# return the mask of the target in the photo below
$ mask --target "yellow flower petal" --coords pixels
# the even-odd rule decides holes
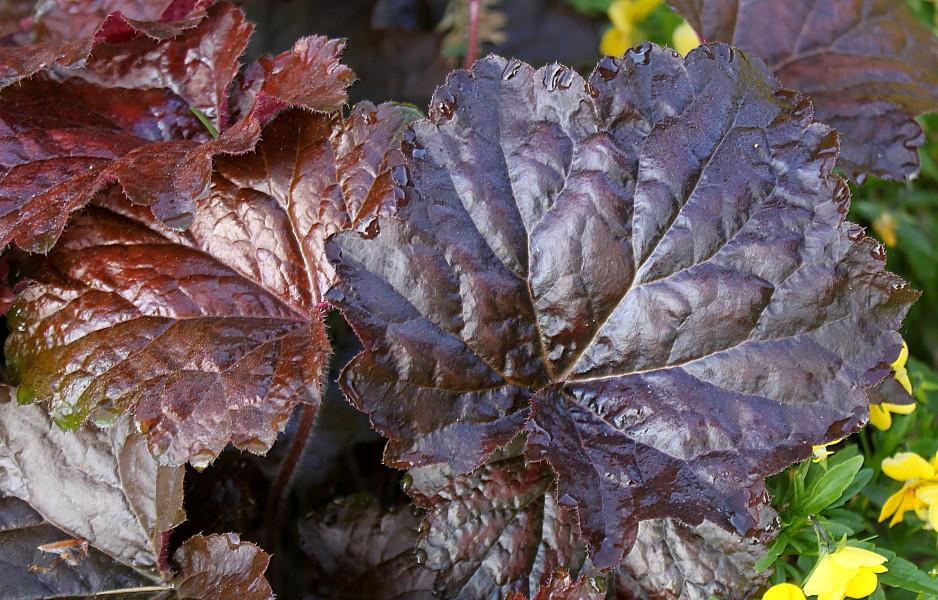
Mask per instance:
[[[906,367],[905,367],[909,354],[908,347],[905,341],[903,339],[903,345],[899,355],[895,362],[891,365],[895,372],[894,377],[906,390],[910,394],[912,394],[912,388]]]
[[[916,453],[908,452],[897,453],[894,457],[884,459],[882,463],[882,470],[888,476],[898,481],[906,481],[919,478],[925,479],[935,476],[935,470],[931,464]]]
[[[927,520],[928,525],[934,530],[938,531],[938,504],[931,504],[928,509]]]
[[[827,591],[818,595],[818,600],[842,600],[845,598],[846,590],[846,584],[838,584]]]
[[[884,409],[892,413],[896,413],[906,415],[911,413],[915,410],[917,405],[914,402],[909,404],[900,404],[884,403],[880,406]]]
[[[872,404],[870,407],[870,423],[872,424],[878,429],[882,431],[888,430],[891,426],[892,422],[891,414],[887,411],[883,409],[881,405],[877,404]]]
[[[877,522],[882,522],[887,518],[895,513],[901,504],[905,491],[905,487],[889,497],[883,506]]]
[[[832,555],[828,554],[822,556],[818,564],[811,575],[805,583],[803,589],[806,596],[825,594],[834,588],[843,587],[848,580],[852,578],[855,574],[856,569],[848,569],[833,560]]]
[[[897,243],[897,238],[896,231],[898,222],[890,211],[884,211],[872,222],[872,229],[883,243],[888,247],[894,247]]]
[[[843,549],[831,555],[833,560],[845,568],[850,569],[854,569],[864,567],[871,567],[880,565],[886,562],[887,558],[874,552],[859,548],[846,545]]]
[[[904,368],[908,358],[909,354],[908,347],[905,341],[903,339],[903,345],[899,355],[895,362],[890,365],[894,369]]]
[[[789,583],[781,583],[773,586],[767,590],[762,600],[806,600],[806,596],[799,586]]]
[[[600,44],[600,52],[613,56],[621,56],[627,49],[631,47],[631,37],[629,33],[626,33],[614,27],[604,31]]]
[[[685,56],[693,49],[699,46],[701,41],[696,32],[690,24],[685,21],[676,28],[672,35],[672,42],[674,50]]]
[[[929,484],[925,483],[917,487],[916,492],[917,498],[927,505],[930,505],[938,503],[938,483]]]
[[[876,574],[869,570],[861,569],[854,578],[847,582],[845,592],[847,596],[858,599],[867,597],[873,593],[877,586],[877,578]]]

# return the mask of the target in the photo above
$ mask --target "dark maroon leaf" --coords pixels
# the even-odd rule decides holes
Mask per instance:
[[[184,234],[165,227],[144,207],[132,206],[115,191],[77,216],[43,266],[31,276],[42,284],[25,290],[10,315],[6,355],[22,401],[48,401],[52,416],[62,427],[75,428],[89,417],[104,424],[129,408],[160,463],[207,465],[228,442],[259,454],[270,448],[298,401],[317,406],[329,347],[322,320],[322,294],[334,277],[322,251],[325,237],[342,228],[367,225],[396,198],[388,182],[400,157],[396,137],[409,118],[407,109],[366,104],[356,108],[346,122],[332,116],[293,110],[266,128],[264,140],[252,154],[219,160],[210,193],[199,199],[192,226]]]
[[[499,456],[469,475],[458,475],[442,464],[412,470],[408,476],[412,485],[408,492],[418,504],[429,511],[424,520],[418,552],[423,552],[426,567],[437,572],[436,587],[443,599],[469,598],[499,600],[511,591],[531,596],[549,582],[554,569],[562,567],[575,572],[582,566],[585,556],[585,546],[580,537],[575,515],[558,504],[554,474],[546,463],[525,464],[524,457],[517,456]]]
[[[375,501],[343,498],[340,504],[330,506],[322,516],[315,519],[301,522],[299,526],[304,548],[314,562],[313,575],[317,589],[314,598],[344,600],[431,600],[432,596],[433,573],[420,566],[415,556],[415,546],[420,518],[407,509],[399,507],[389,512],[382,511]]]
[[[793,2],[726,0],[669,0],[706,41],[725,41],[762,58],[784,86],[795,89],[813,100],[816,119],[835,127],[841,133],[841,152],[838,165],[848,176],[862,183],[867,175],[905,181],[917,175],[919,168],[918,148],[924,143],[924,133],[913,117],[938,109],[938,42],[928,28],[912,14],[905,2],[890,0],[797,0]]]
[[[253,544],[241,541],[237,534],[228,533],[208,536],[195,536],[184,543],[174,555],[174,563],[178,570],[173,586],[179,599],[208,600],[228,600],[235,598],[242,600],[273,600],[274,595],[264,575],[271,557]]]
[[[536,594],[530,598],[534,600],[604,600],[606,596],[606,579],[598,575],[574,581],[565,569],[559,569],[552,574],[549,582],[536,590]],[[523,593],[513,592],[507,595],[505,600],[527,600]]]
[[[17,497],[27,502],[54,526],[69,533],[68,537],[86,539],[91,546],[153,581],[160,582],[159,556],[163,545],[163,535],[182,521],[183,471],[182,467],[160,467],[151,457],[144,437],[133,430],[130,419],[121,417],[107,430],[85,428],[78,432],[63,432],[39,406],[21,406],[10,400],[8,388],[3,388],[5,399],[0,405],[0,492]]]
[[[588,83],[560,65],[535,71],[523,63],[491,57],[451,76],[406,145],[409,183],[400,209],[367,235],[345,232],[328,247],[340,278],[329,296],[344,312],[367,348],[341,375],[345,392],[389,440],[385,460],[400,468],[448,462],[456,472],[470,472],[528,423],[527,458],[550,461],[558,475],[558,494],[579,507],[580,524],[597,568],[613,568],[627,554],[640,520],[672,517],[696,526],[704,519],[745,534],[755,530],[754,510],[765,494],[763,478],[809,455],[811,448],[859,429],[869,415],[865,389],[884,379],[901,346],[895,330],[917,294],[883,268],[884,251],[844,219],[850,200],[846,184],[831,173],[837,153],[836,133],[811,119],[810,103],[794,92],[779,89],[761,63],[722,45],[700,48],[685,59],[647,44],[618,59],[603,60]]]
[[[3,597],[7,600],[32,600],[73,597],[88,597],[102,592],[156,587],[153,580],[134,570],[95,548],[90,547],[77,566],[62,561],[49,571],[42,573],[31,572],[29,568],[35,565],[48,568],[54,561],[55,556],[38,550],[39,546],[68,540],[73,536],[47,522],[25,502],[12,497],[5,497],[0,492],[0,579],[3,583]],[[136,593],[133,598],[149,599],[161,597],[155,591],[152,596]]]
[[[693,528],[671,519],[644,521],[640,524],[634,549],[615,573],[617,599],[624,600],[706,600],[712,597],[728,600],[744,600],[754,597],[768,579],[770,571],[755,572],[753,567],[766,551],[763,545],[727,532],[707,522]],[[768,510],[763,522],[774,518],[774,511]]]
[[[31,36],[26,36],[26,44],[19,46],[0,46],[0,89],[28,77],[42,70],[56,66],[72,69],[81,67],[97,44],[127,41],[140,34],[157,39],[169,38],[195,26],[206,16],[206,9],[216,0],[84,0],[80,2],[65,0],[51,0],[40,3],[33,18]]]
[[[869,390],[868,394],[871,404],[879,404],[886,403],[900,405],[914,404],[916,401],[894,377],[890,375],[881,382]]]
[[[126,45],[103,47],[76,76],[60,81],[40,75],[0,94],[0,184],[4,193],[0,206],[0,245],[15,240],[23,250],[46,252],[57,239],[71,213],[81,207],[106,183],[116,180],[130,199],[137,204],[153,205],[154,215],[171,228],[183,229],[191,223],[196,199],[208,191],[214,154],[240,154],[251,150],[259,139],[262,125],[287,105],[297,105],[314,110],[331,111],[346,101],[344,88],[354,79],[350,71],[336,61],[343,44],[324,38],[301,39],[292,51],[253,65],[229,108],[228,94],[251,29],[239,9],[223,2],[197,27],[173,39],[161,42],[140,38]],[[189,109],[199,109],[221,133],[215,140]]]

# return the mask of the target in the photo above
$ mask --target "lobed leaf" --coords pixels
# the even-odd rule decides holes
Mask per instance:
[[[916,176],[919,169],[918,150],[924,142],[924,134],[914,117],[938,110],[938,42],[930,30],[911,12],[905,2],[889,0],[803,0],[781,3],[770,0],[669,0],[705,40],[727,42],[762,58],[783,84],[811,98],[817,119],[837,129],[841,135],[841,152],[838,165],[847,176],[862,184],[867,175],[906,181]]]
[[[189,231],[177,232],[160,223],[147,208],[130,204],[115,190],[78,215],[49,256],[30,276],[41,283],[24,291],[10,314],[6,356],[21,402],[45,401],[58,425],[74,429],[89,417],[103,425],[129,409],[160,463],[206,465],[230,442],[259,454],[270,448],[298,401],[317,407],[329,349],[322,318],[322,296],[333,276],[322,249],[324,237],[346,227],[366,226],[396,198],[388,182],[401,156],[395,140],[409,113],[392,105],[362,104],[344,121],[331,115],[289,111],[266,128],[264,141],[249,155],[219,159],[209,194],[199,199]]]
[[[812,120],[810,102],[779,86],[759,61],[723,45],[704,46],[686,58],[646,44],[619,58],[604,58],[588,82],[559,65],[536,71],[523,63],[490,57],[453,74],[433,99],[429,119],[415,123],[405,150],[408,160],[404,202],[368,234],[341,232],[326,246],[339,277],[328,298],[343,310],[365,347],[340,376],[344,392],[388,439],[386,463],[401,468],[447,462],[455,472],[471,472],[525,427],[529,461],[548,460],[558,475],[558,495],[575,503],[594,565],[607,570],[621,562],[635,539],[639,521],[669,517],[695,526],[705,519],[742,534],[758,533],[756,511],[766,494],[763,478],[809,456],[812,445],[830,442],[860,428],[869,415],[865,390],[885,378],[899,351],[898,324],[917,294],[884,269],[884,250],[844,218],[850,201],[847,185],[831,173],[837,154],[836,133]]]
[[[343,43],[319,37],[305,38],[279,57],[266,57],[248,67],[244,80],[234,81],[240,65],[238,61],[253,28],[231,3],[220,3],[198,26],[162,43],[142,37],[121,46],[101,46],[84,67],[66,78],[38,75],[0,94],[0,245],[14,241],[26,251],[47,252],[62,231],[70,214],[83,206],[106,184],[115,180],[134,203],[153,206],[153,212],[164,225],[183,230],[192,222],[197,200],[210,188],[213,155],[248,153],[260,139],[261,127],[282,109],[294,105],[318,111],[333,111],[347,100],[345,89],[355,77],[337,61]],[[216,140],[189,109],[197,109],[221,132]]]
[[[176,595],[179,599],[197,598],[201,600],[228,600],[234,597],[245,600],[271,600],[275,597],[264,575],[271,557],[252,543],[241,541],[237,534],[227,533],[207,536],[198,535],[186,541],[173,556],[179,572],[173,582]]]
[[[511,593],[533,595],[549,583],[553,572],[560,567],[576,573],[583,566],[585,551],[573,512],[563,508],[555,493],[555,477],[551,469],[543,463],[527,464],[522,456],[509,454],[496,457],[469,475],[459,475],[446,466],[438,465],[414,469],[407,475],[412,483],[408,491],[418,505],[429,510],[422,525],[418,552],[424,552],[426,567],[436,572],[436,590],[443,599],[470,598],[498,600]]]

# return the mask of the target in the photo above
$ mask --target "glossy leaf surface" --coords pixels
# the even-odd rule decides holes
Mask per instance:
[[[63,432],[40,407],[19,405],[7,397],[0,405],[0,492],[25,500],[48,521],[74,538],[87,539],[91,547],[105,553],[143,576],[160,581],[160,567],[158,563],[164,535],[183,520],[183,468],[158,466],[148,452],[145,438],[133,430],[131,419],[120,418],[107,430],[87,428],[77,432]]]
[[[938,42],[930,30],[910,11],[905,1],[883,0],[798,0],[783,3],[772,0],[669,0],[706,41],[725,41],[762,58],[783,84],[811,98],[815,107],[815,117],[837,129],[842,136],[839,165],[846,175],[861,183],[867,175],[899,180],[913,178],[919,171],[918,149],[924,142],[924,133],[913,117],[938,110]]]
[[[228,442],[260,454],[270,448],[298,401],[317,406],[329,346],[322,320],[322,294],[333,275],[323,256],[323,238],[340,229],[367,224],[396,197],[387,182],[400,155],[395,139],[409,112],[390,105],[362,105],[346,121],[325,115],[293,110],[266,128],[264,142],[251,154],[219,160],[210,193],[201,199],[188,232],[176,232],[159,223],[146,207],[130,205],[116,190],[78,216],[33,278],[42,283],[25,290],[10,315],[11,335],[5,348],[12,378],[19,386],[20,401],[48,401],[52,416],[62,427],[75,428],[89,416],[104,424],[129,408],[160,463],[207,465]]]
[[[575,572],[583,565],[585,546],[579,534],[575,513],[560,506],[555,491],[555,477],[549,466],[543,463],[526,464],[522,456],[493,456],[493,460],[468,475],[455,474],[448,466],[439,465],[414,469],[409,474],[413,485],[407,491],[418,504],[429,511],[424,520],[419,546],[426,558],[425,567],[437,572],[436,586],[443,599],[471,598],[499,600],[509,593],[536,594],[542,585],[547,585],[554,570],[562,567]]]
[[[174,562],[179,572],[173,581],[176,595],[179,599],[224,600],[235,598],[242,600],[272,600],[274,595],[264,575],[271,557],[251,542],[242,542],[237,534],[229,533],[205,536],[198,535],[186,541],[174,554]]]
[[[760,61],[722,45],[700,48],[687,58],[646,44],[622,58],[602,61],[589,81],[558,65],[538,70],[493,56],[451,76],[434,98],[428,120],[416,122],[405,150],[409,159],[404,204],[369,235],[342,233],[328,247],[340,278],[328,297],[342,309],[367,348],[341,375],[345,392],[389,440],[385,461],[400,468],[443,462],[458,472],[472,471],[528,423],[527,459],[549,461],[558,475],[558,493],[578,505],[580,523],[596,567],[610,569],[627,555],[641,520],[670,517],[695,525],[705,519],[744,534],[756,531],[755,508],[765,495],[763,478],[808,455],[812,445],[832,441],[860,428],[869,414],[865,390],[885,377],[901,346],[895,330],[916,294],[883,269],[884,251],[843,218],[850,202],[846,184],[831,173],[837,154],[836,133],[812,120],[810,104],[796,93],[780,89]]]
[[[62,80],[41,74],[0,93],[0,182],[4,193],[0,202],[0,245],[14,240],[23,250],[47,252],[60,234],[70,214],[85,205],[102,186],[115,180],[134,203],[153,206],[153,212],[165,225],[182,230],[192,222],[196,199],[207,194],[214,155],[249,152],[259,139],[262,126],[279,111],[292,104],[319,111],[332,111],[346,101],[345,89],[354,78],[349,70],[337,62],[343,43],[319,37],[303,38],[292,50],[276,57],[266,57],[249,67],[243,80],[233,82],[251,30],[239,9],[223,2],[197,27],[163,43],[141,37],[121,46],[102,46],[85,68]],[[217,140],[190,109],[199,110],[218,133]]]
[[[538,589],[535,595],[531,596],[531,600],[604,600],[606,596],[606,583],[604,578],[600,576],[594,576],[574,581],[565,569],[558,569],[553,573],[549,582]],[[527,600],[527,596],[517,592],[513,592],[506,596],[506,600]]]
[[[358,498],[342,499],[339,503],[329,506],[323,514],[299,524],[304,549],[312,560],[317,598],[340,600],[350,598],[365,600],[429,600],[433,597],[433,573],[420,565],[414,553],[420,519],[406,507],[398,506],[388,513],[373,501]]]
[[[753,541],[748,541],[708,523],[692,527],[670,519],[643,521],[639,527],[634,549],[614,574],[617,597],[624,600],[643,599],[706,600],[716,597],[726,600],[745,600],[754,596],[771,574],[768,570],[758,574],[753,569],[755,563],[765,552],[764,546]]]

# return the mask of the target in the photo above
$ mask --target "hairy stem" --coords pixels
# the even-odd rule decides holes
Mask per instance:
[[[480,14],[480,8],[481,0],[469,0],[469,26],[468,39],[465,60],[465,68],[468,69],[473,65],[477,58],[478,50],[478,34]]]

